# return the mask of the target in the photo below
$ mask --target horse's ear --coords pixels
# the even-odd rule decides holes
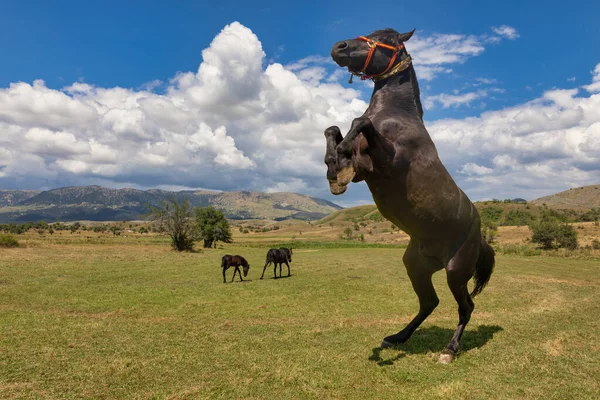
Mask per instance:
[[[402,43],[408,41],[412,36],[416,30],[416,28],[409,32],[403,33],[398,34],[398,39],[399,43]]]

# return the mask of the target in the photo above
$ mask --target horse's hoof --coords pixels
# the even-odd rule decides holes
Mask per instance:
[[[333,195],[339,195],[345,192],[347,188],[347,186],[343,186],[338,184],[337,181],[329,181],[330,191]]]
[[[390,342],[385,341],[387,340],[383,340],[380,347],[383,349],[386,348],[392,348],[396,345]]]
[[[351,165],[346,167],[345,167],[340,170],[337,175],[337,181],[338,185],[345,187],[347,185],[354,179],[356,172],[353,166]]]
[[[445,349],[440,355],[439,360],[440,363],[445,364],[449,364],[453,361],[455,354],[449,350]]]

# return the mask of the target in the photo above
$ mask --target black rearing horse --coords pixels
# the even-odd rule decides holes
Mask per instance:
[[[423,123],[423,114],[418,83],[411,59],[404,46],[415,31],[400,34],[392,29],[384,29],[363,37],[341,41],[333,45],[331,56],[338,65],[348,68],[350,73],[376,82],[368,108],[362,116],[353,120],[345,139],[336,125],[325,130],[327,145],[325,160],[330,189],[333,194],[342,194],[350,182],[366,181],[381,214],[409,235],[411,239],[403,258],[412,285],[419,299],[420,308],[416,317],[400,332],[383,338],[382,347],[389,347],[404,343],[437,306],[439,301],[431,280],[433,273],[446,268],[448,286],[458,304],[459,323],[453,337],[440,356],[440,362],[450,363],[459,348],[459,342],[474,308],[473,298],[486,286],[492,273],[494,264],[494,251],[480,235],[480,216],[471,201],[458,187],[440,160],[434,144]],[[466,284],[473,277],[476,285],[470,294]]]
[[[222,263],[221,263],[223,278],[223,283],[226,283],[226,270],[231,267],[235,267],[234,274],[233,274],[231,282],[233,282],[236,275],[239,271],[240,281],[243,281],[242,274],[239,268],[241,265],[243,268],[244,276],[247,276],[250,267],[249,264],[244,257],[237,255],[224,255],[222,258]]]
[[[292,255],[293,253],[291,248],[281,248],[277,249],[270,249],[267,253],[266,258],[266,262],[260,279],[263,279],[265,271],[267,267],[270,263],[274,263],[274,279],[277,279],[277,275],[276,273],[277,267],[277,263],[279,265],[280,278],[282,275],[282,263],[286,263],[288,270],[288,276],[292,275],[291,274],[290,269],[288,262],[292,262]]]

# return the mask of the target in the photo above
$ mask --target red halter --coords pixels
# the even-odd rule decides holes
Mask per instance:
[[[369,52],[366,59],[363,67],[357,75],[361,75],[361,80],[371,79],[382,75],[388,72],[392,67],[397,56],[402,48],[404,48],[404,44],[402,43],[396,47],[379,42],[376,42],[364,36],[360,36],[356,39],[366,41],[370,48]],[[366,75],[365,72],[372,59],[373,55],[375,51],[378,46],[386,49],[394,51],[392,56],[386,69],[382,72],[377,74],[371,75]]]

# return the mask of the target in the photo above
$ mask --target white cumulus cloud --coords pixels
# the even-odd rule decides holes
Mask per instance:
[[[510,40],[514,40],[520,37],[520,36],[515,28],[507,25],[502,25],[497,27],[493,27],[492,29],[497,35],[501,36]]]
[[[102,184],[117,187],[200,187],[221,190],[292,190],[326,197],[328,191],[323,160],[325,145],[323,130],[337,124],[345,133],[353,119],[362,114],[367,106],[360,91],[340,85],[337,80],[347,78],[328,58],[311,56],[287,65],[267,61],[259,39],[249,28],[235,22],[224,28],[204,50],[197,70],[177,74],[167,83],[151,82],[137,89],[114,87],[105,88],[78,81],[59,90],[47,87],[43,81],[17,82],[0,89],[0,188],[45,188],[69,185]],[[446,119],[426,123],[442,159],[463,188],[474,198],[516,196],[529,198],[568,186],[597,183],[600,170],[600,63],[593,72],[591,83],[580,89],[553,90],[530,102],[464,119]],[[414,56],[419,79],[432,79],[471,58],[482,54],[489,42],[486,36],[433,34],[412,39],[407,45]],[[427,104],[448,107],[469,104],[495,90],[487,88],[430,97]],[[354,185],[340,200],[348,202],[371,200],[365,185]],[[497,83],[490,77],[474,83],[487,85]],[[505,28],[501,37],[513,39]],[[151,91],[161,85],[161,94]]]

